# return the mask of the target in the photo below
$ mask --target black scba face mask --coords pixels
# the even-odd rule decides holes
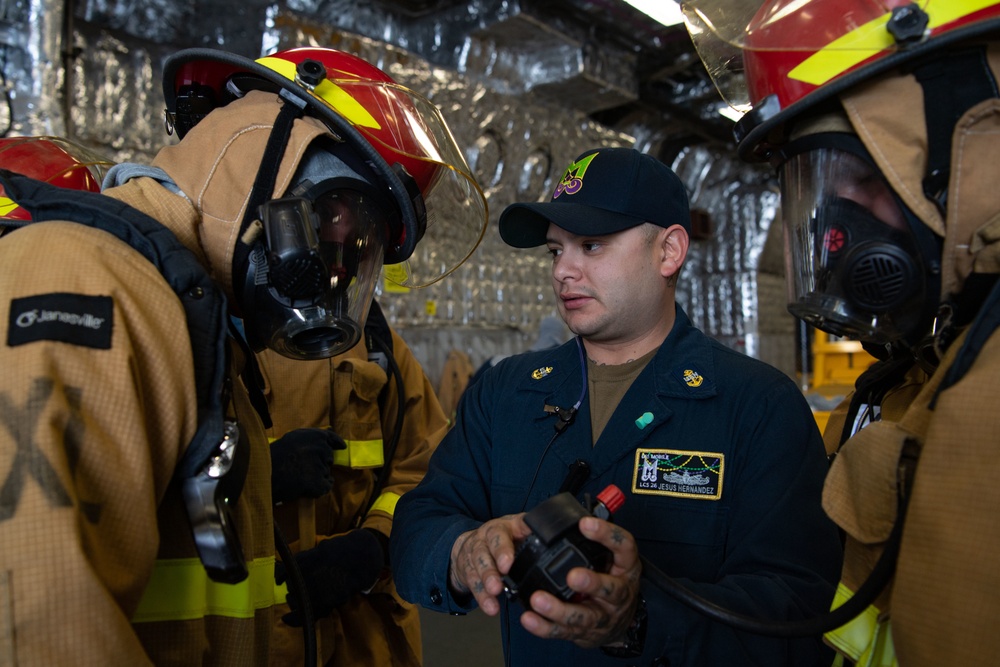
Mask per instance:
[[[814,289],[801,295],[788,305],[790,313],[821,329],[839,336],[854,337],[881,343],[901,338],[918,324],[927,291],[927,273],[922,270],[919,253],[911,235],[897,230],[875,218],[869,210],[849,199],[831,198],[816,213],[813,219],[815,248]]]
[[[266,202],[259,211],[264,232],[252,246],[241,299],[248,342],[256,351],[268,347],[287,357],[298,359],[319,359],[331,357],[352,348],[360,339],[383,261],[388,219],[378,200],[377,192],[365,182],[336,178],[317,187],[309,183],[293,191],[293,196]]]
[[[925,246],[930,233],[900,202],[873,164],[852,151],[814,145],[789,157],[782,167],[782,212],[785,231],[787,280],[789,289],[789,312],[825,332],[876,344],[895,342],[916,343],[933,320],[938,288]],[[864,149],[856,139],[845,144]]]

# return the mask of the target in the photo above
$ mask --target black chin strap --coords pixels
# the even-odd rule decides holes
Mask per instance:
[[[244,217],[240,227],[240,239],[257,215],[259,207],[272,197],[280,166],[288,143],[295,119],[303,116],[306,105],[305,101],[281,90],[279,96],[285,101],[276,119],[266,145],[251,191]],[[238,241],[234,254],[234,266],[242,266],[246,261],[251,249],[249,245]],[[234,290],[239,294],[240,290],[239,281],[234,280]]]

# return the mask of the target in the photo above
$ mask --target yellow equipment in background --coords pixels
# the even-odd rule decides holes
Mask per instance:
[[[819,330],[814,330],[812,347],[813,363],[813,374],[807,396],[810,400],[817,423],[821,432],[825,429],[832,408],[836,406],[844,396],[852,390],[857,377],[877,360],[866,352],[859,341],[848,340],[840,338]]]

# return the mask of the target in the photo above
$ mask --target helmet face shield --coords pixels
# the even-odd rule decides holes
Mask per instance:
[[[382,265],[387,219],[384,209],[374,201],[375,197],[360,190],[343,187],[343,179],[337,179],[341,186],[323,190],[314,198],[296,196],[270,201],[260,208],[264,232],[250,256],[242,300],[248,341],[256,351],[268,347],[287,357],[298,359],[318,359],[331,357],[352,348],[360,339]]]
[[[300,47],[278,52],[254,61],[214,49],[186,49],[168,58],[164,65],[164,93],[167,127],[182,136],[209,113],[254,89],[294,96],[305,103],[305,113],[322,121],[338,139],[348,145],[369,163],[399,211],[399,221],[386,241],[385,263],[394,265],[388,279],[406,287],[428,286],[456,269],[472,253],[485,234],[488,219],[487,202],[437,107],[423,96],[400,85],[377,67],[351,54],[330,48]],[[413,254],[418,240],[426,247],[418,257]]]
[[[757,105],[769,94],[777,94],[783,108],[816,88],[879,55],[899,50],[903,46],[887,28],[895,10],[911,13],[918,9],[930,15],[930,25],[915,23],[913,40],[923,39],[924,28],[933,30],[963,17],[969,10],[945,5],[952,0],[769,0],[688,0],[682,4],[689,33],[703,63],[726,102],[741,112]]]
[[[689,34],[710,76],[726,102],[744,114],[734,128],[740,158],[749,162],[769,161],[774,147],[786,141],[787,123],[823,103],[833,101],[838,94],[883,73],[894,71],[948,46],[995,33],[1000,27],[1000,0],[686,0],[681,3]]]
[[[410,254],[389,273],[389,279],[408,287],[423,287],[439,280],[453,271],[470,256],[485,235],[488,219],[486,199],[438,108],[424,96],[394,82],[387,77],[380,79],[338,75],[337,71],[329,70],[329,78],[322,79],[311,91],[312,95],[353,126],[396,172],[409,191],[415,208],[421,209],[422,219],[416,229],[403,228],[403,234],[413,234],[417,238],[400,240],[402,246],[413,245],[418,240],[430,249],[431,262]],[[289,78],[295,78],[295,68],[291,61],[275,57],[264,57],[257,62]]]
[[[911,227],[893,191],[872,164],[850,152],[837,148],[819,148],[792,155],[780,168],[789,312],[828,333],[880,344],[907,338],[921,326],[928,297],[928,272]]]
[[[411,255],[387,274],[390,280],[406,287],[424,287],[451,273],[468,258],[481,241],[487,228],[488,216],[485,198],[437,107],[421,95],[397,84],[368,81],[326,81],[337,87],[352,99],[364,100],[372,113],[359,114],[353,122],[361,134],[383,155],[390,153],[405,172],[404,179],[411,178],[421,193],[426,214],[425,228],[417,231],[434,261],[429,263],[418,254]]]

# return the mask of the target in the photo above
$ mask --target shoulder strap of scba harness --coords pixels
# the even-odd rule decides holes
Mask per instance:
[[[0,182],[8,197],[31,214],[32,221],[0,221],[0,226],[16,227],[54,220],[75,222],[110,233],[128,244],[154,265],[179,298],[184,309],[193,354],[198,415],[198,428],[174,475],[184,493],[199,555],[212,580],[235,583],[248,576],[242,550],[226,514],[238,496],[246,471],[248,447],[238,445],[238,429],[223,416],[227,401],[226,380],[228,315],[225,297],[190,251],[160,222],[121,201],[100,194],[58,187],[0,168]],[[218,498],[220,482],[224,487],[226,498]]]

